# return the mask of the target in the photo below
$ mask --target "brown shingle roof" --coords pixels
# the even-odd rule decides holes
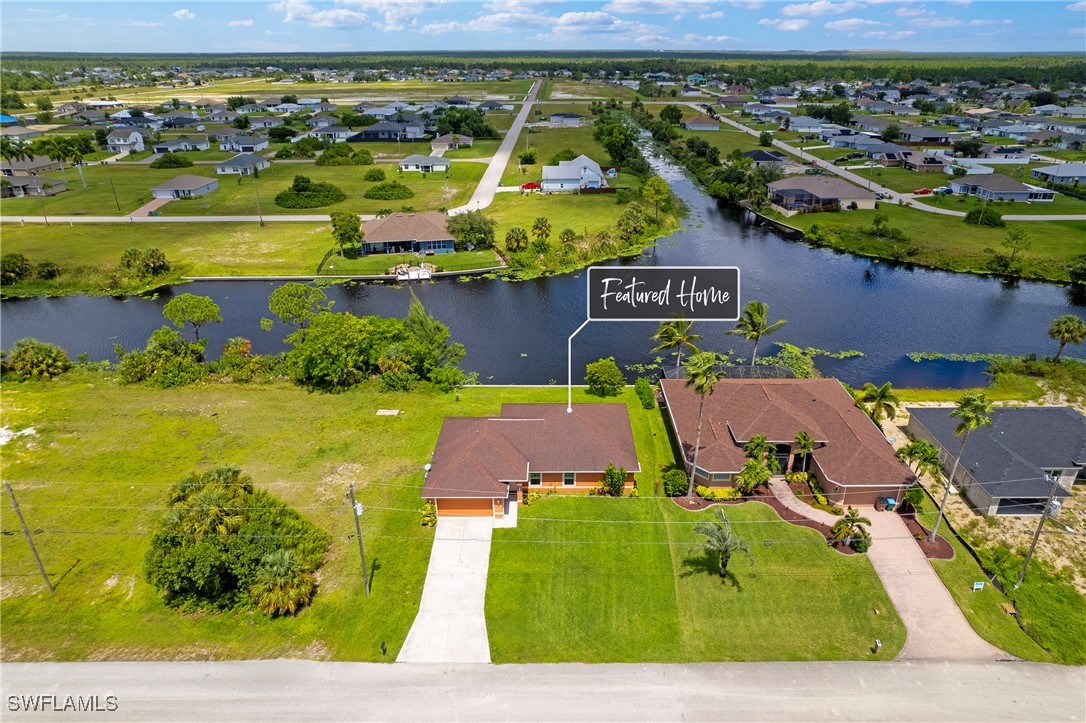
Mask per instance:
[[[509,482],[527,482],[529,472],[602,472],[612,463],[631,472],[640,472],[626,405],[620,404],[576,404],[570,414],[562,404],[504,404],[500,418],[445,418],[423,491],[423,497],[498,497],[507,494]]]
[[[870,199],[875,197],[874,193],[866,189],[859,188],[845,181],[835,178],[828,178],[824,176],[795,176],[768,183],[768,188],[772,191],[802,191],[822,199],[835,198],[844,200],[851,199]]]
[[[388,216],[371,220],[362,224],[362,229],[365,235],[364,242],[369,243],[405,241],[405,240],[428,241],[447,240],[453,238],[447,227],[447,217],[440,212],[432,211],[423,213],[394,213]]]
[[[742,445],[758,434],[764,435],[769,442],[790,447],[800,430],[809,433],[817,442],[813,457],[829,479],[842,485],[909,484],[913,478],[911,472],[897,460],[892,447],[867,415],[856,406],[852,398],[836,379],[783,379],[779,380],[725,379],[718,383],[714,393],[706,398],[701,448],[697,465],[712,472],[739,472],[746,457]],[[661,384],[684,454],[692,460],[700,397],[680,379],[664,379]]]

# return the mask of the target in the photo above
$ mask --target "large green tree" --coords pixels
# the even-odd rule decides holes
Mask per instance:
[[[720,357],[715,352],[699,352],[688,359],[684,368],[685,374],[685,386],[694,390],[699,396],[698,418],[690,477],[687,493],[688,498],[693,498],[694,484],[697,473],[697,465],[703,426],[705,401],[707,397],[713,394],[718,381],[726,376],[726,372],[718,367],[720,363]]]
[[[494,236],[497,222],[480,211],[471,211],[450,217],[448,221],[448,229],[455,241],[458,250],[466,249],[469,245],[481,249],[492,248],[494,244]]]
[[[750,367],[754,368],[759,343],[762,337],[779,329],[786,324],[787,320],[779,320],[771,324],[768,320],[768,307],[763,301],[749,301],[745,307],[741,317],[738,321],[735,328],[725,333],[743,336],[746,340],[754,342]]]
[[[187,323],[193,327],[196,341],[200,340],[199,329],[209,323],[222,323],[222,318],[219,307],[211,298],[185,293],[170,300],[163,309],[164,317],[179,328],[184,328]]]
[[[983,392],[969,392],[960,397],[954,410],[949,414],[958,420],[955,430],[955,435],[962,438],[960,449],[947,479],[946,486],[935,524],[929,537],[931,541],[935,540],[942,520],[945,513],[945,509],[965,445],[971,432],[981,427],[991,425],[992,406]]]
[[[364,237],[361,227],[361,220],[359,214],[343,211],[334,211],[330,214],[333,236],[340,247],[340,254],[343,258],[345,248],[360,248]]]
[[[319,313],[330,310],[335,303],[328,300],[322,289],[311,285],[297,282],[286,282],[270,294],[268,305],[270,312],[275,315],[285,324],[296,327],[303,336],[312,319]]]
[[[653,203],[654,211],[654,218],[658,223],[661,204],[665,207],[670,200],[671,194],[670,187],[664,179],[657,175],[653,175],[646,180],[642,187],[642,195],[646,202]]]

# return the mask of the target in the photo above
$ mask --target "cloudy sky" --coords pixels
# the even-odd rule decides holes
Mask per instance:
[[[817,0],[813,2],[773,2],[769,0],[606,0],[565,2],[560,0],[329,0],[282,0],[278,2],[220,2],[146,0],[139,2],[63,2],[4,0],[2,8],[3,51],[255,52],[424,50],[639,49],[747,50],[898,49],[924,51],[1081,51],[1086,47],[1086,0],[1053,2],[1045,0]]]

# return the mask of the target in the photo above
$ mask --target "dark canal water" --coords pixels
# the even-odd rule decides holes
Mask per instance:
[[[940,361],[915,363],[904,357],[908,352],[1050,354],[1055,350],[1045,331],[1053,318],[1070,312],[1086,318],[1086,308],[1065,287],[1027,282],[1011,288],[988,278],[887,265],[786,240],[771,229],[746,223],[738,211],[720,208],[672,166],[659,168],[690,209],[687,227],[631,263],[639,265],[735,265],[741,269],[743,300],[765,300],[772,318],[788,319],[786,327],[762,341],[762,351],[771,352],[773,340],[830,350],[859,349],[866,356],[843,360],[819,359],[819,369],[851,383],[892,381],[895,386],[953,387],[983,384],[983,365]],[[585,319],[585,274],[577,273],[518,283],[484,279],[465,281],[446,280],[414,286],[429,312],[449,326],[453,337],[467,346],[466,369],[478,371],[483,382],[537,384],[565,381],[567,338]],[[160,311],[169,296],[153,300],[76,297],[4,301],[0,308],[0,341],[6,349],[17,339],[29,336],[59,344],[73,355],[87,351],[93,359],[111,358],[115,342],[131,348],[143,345],[151,332],[165,323]],[[283,350],[284,328],[263,333],[258,323],[267,313],[267,299],[277,283],[240,281],[191,283],[177,289],[211,297],[221,306],[225,323],[207,329],[212,357],[228,337],[251,337],[257,352]],[[649,362],[653,322],[593,322],[574,340],[574,373],[599,356],[614,356],[619,365]],[[402,316],[407,312],[409,289],[383,284],[357,284],[326,289],[338,312]],[[749,344],[725,333],[732,323],[698,323],[704,347],[749,356]],[[947,234],[952,234],[956,221],[948,219]]]

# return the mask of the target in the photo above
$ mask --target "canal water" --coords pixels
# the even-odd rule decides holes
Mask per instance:
[[[675,167],[657,158],[653,163],[690,210],[683,229],[635,259],[616,263],[640,265],[735,265],[741,269],[743,302],[760,299],[768,304],[771,319],[787,319],[784,328],[763,339],[760,351],[771,354],[775,340],[828,350],[861,350],[865,356],[841,360],[818,359],[819,369],[853,384],[890,381],[896,386],[956,387],[984,384],[983,364],[942,361],[914,363],[905,356],[910,352],[1052,354],[1056,348],[1045,332],[1053,318],[1070,313],[1086,318],[1086,308],[1063,286],[1039,283],[1006,284],[988,278],[886,264],[785,239],[769,227],[751,224],[739,210],[721,208]],[[529,384],[565,383],[567,337],[585,320],[585,275],[584,271],[523,282],[490,279],[442,280],[412,286],[430,313],[448,325],[453,336],[468,348],[464,368],[480,372],[481,382]],[[0,343],[7,349],[16,339],[31,336],[63,346],[72,356],[86,351],[92,359],[111,359],[116,342],[130,348],[142,346],[152,331],[165,323],[160,311],[169,294],[154,299],[79,297],[8,300],[0,304]],[[255,352],[282,351],[286,328],[262,332],[259,320],[268,315],[267,298],[278,284],[261,281],[187,283],[173,291],[211,296],[222,309],[224,323],[205,328],[213,358],[228,337],[252,338]],[[612,355],[621,366],[652,362],[650,337],[657,325],[643,322],[592,322],[574,339],[574,380],[581,379],[586,362]],[[409,287],[383,284],[354,284],[326,289],[338,312],[403,316],[409,306]],[[700,346],[749,358],[750,345],[739,337],[724,334],[733,324],[703,322],[694,328],[705,337]],[[947,219],[947,234],[953,234],[956,220]]]

